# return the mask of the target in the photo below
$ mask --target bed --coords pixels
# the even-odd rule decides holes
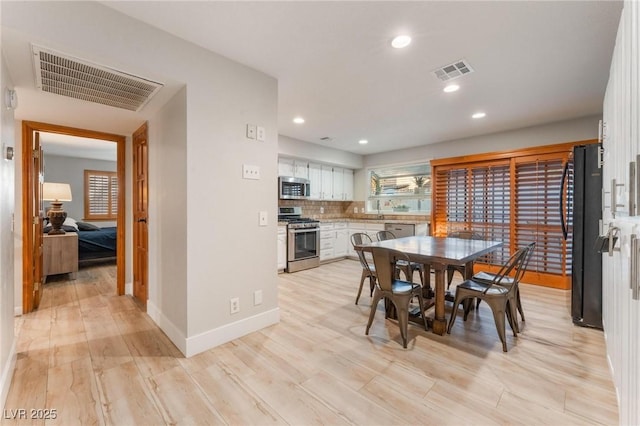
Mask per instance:
[[[77,222],[72,219],[67,218],[61,228],[66,232],[76,232],[78,235],[78,262],[86,261],[116,259],[117,233],[117,227],[100,227],[84,222]],[[44,233],[48,233],[50,226],[44,226]]]

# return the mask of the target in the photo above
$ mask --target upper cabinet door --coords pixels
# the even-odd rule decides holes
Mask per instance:
[[[332,200],[338,200],[336,201],[344,200],[343,181],[343,169],[335,167],[333,170],[333,178],[332,183],[333,181],[332,192]]]
[[[294,172],[294,176],[300,178],[309,179],[308,164],[306,161],[303,161],[295,160],[294,165],[295,167]]]
[[[278,161],[278,176],[284,176],[291,177],[295,176],[295,172],[294,159],[280,158]]]
[[[343,169],[343,183],[344,201],[352,201],[354,198],[354,181],[353,170],[347,169]]]
[[[321,186],[321,199],[328,200],[332,200],[333,190],[333,168],[330,166],[322,165],[321,168],[322,183]]]
[[[308,169],[310,184],[310,199],[317,200],[321,199],[322,187],[322,174],[321,165],[316,163],[308,163]]]

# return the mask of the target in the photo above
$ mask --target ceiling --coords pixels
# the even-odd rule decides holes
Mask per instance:
[[[270,75],[278,79],[278,134],[364,155],[600,114],[622,5],[621,1],[467,2],[380,2],[352,1],[283,2],[147,1],[116,2],[102,1],[104,5]],[[15,34],[3,29],[3,50],[20,95],[35,109],[44,95],[47,102],[65,102],[81,114],[88,110],[85,102],[30,90],[34,85],[19,66],[28,66],[20,43],[8,43]],[[475,71],[453,81],[461,87],[456,93],[443,93],[444,83],[434,76],[433,70],[461,59],[467,61]],[[139,115],[100,105],[101,124],[113,117],[129,133],[139,125]],[[149,114],[178,89],[164,76],[144,75],[166,84],[142,112]],[[412,35],[412,43],[404,49],[392,49],[390,39],[401,33]],[[28,116],[31,112],[19,107],[15,117]],[[487,113],[484,119],[470,118],[478,110]],[[305,124],[296,124],[291,120],[297,116],[305,117]],[[370,141],[365,146],[358,143],[361,138]]]
[[[117,144],[112,141],[108,141],[46,132],[40,132],[40,143],[44,152],[48,155],[52,155],[110,161],[117,161]]]

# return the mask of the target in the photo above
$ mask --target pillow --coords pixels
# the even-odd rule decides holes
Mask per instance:
[[[78,228],[76,220],[72,219],[74,218],[67,217],[63,223],[63,226],[67,226],[75,228],[75,231],[78,231]]]
[[[79,221],[76,222],[79,231],[96,231],[101,229],[97,226],[90,223]]]

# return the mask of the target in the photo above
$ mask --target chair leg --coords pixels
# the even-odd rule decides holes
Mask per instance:
[[[519,332],[519,328],[517,323],[517,319],[516,310],[508,300],[505,313],[506,311],[507,320],[511,328],[515,338],[516,336],[517,338],[517,333]]]
[[[422,316],[423,320],[425,331],[428,331],[427,322],[426,317],[425,319],[425,314],[424,299],[421,292],[418,293],[418,298],[421,315],[421,318]]]
[[[447,269],[447,289],[448,291],[452,282],[454,273],[455,271],[452,269]]]
[[[458,292],[456,292],[456,295],[451,314],[449,322],[447,329],[447,333],[450,334],[451,329],[453,324],[454,324],[457,314],[458,307],[462,300],[463,299],[458,296]]]
[[[377,291],[375,291],[373,297],[372,304],[369,318],[365,333],[367,336],[369,333],[369,331],[373,321],[377,308],[377,306],[381,298],[381,293]]]
[[[520,314],[521,318],[524,323],[525,319],[521,302],[520,296],[519,289],[516,290],[517,300],[517,309]]]
[[[363,268],[363,270],[361,276],[361,278],[357,295],[355,302],[356,306],[357,305],[363,288],[364,281],[368,274],[367,273]]]
[[[399,326],[404,348],[407,348],[408,319],[408,301],[406,304],[401,302],[396,304],[396,308],[398,317],[398,324]]]
[[[376,282],[376,278],[375,276],[369,275],[370,287],[370,298],[371,296],[372,298],[375,287]]]
[[[497,331],[503,347],[503,352],[508,352],[507,348],[505,332],[505,318],[506,314],[505,310],[506,306],[506,302],[501,300],[497,300],[493,301],[487,300],[487,302],[491,308],[493,315]]]

